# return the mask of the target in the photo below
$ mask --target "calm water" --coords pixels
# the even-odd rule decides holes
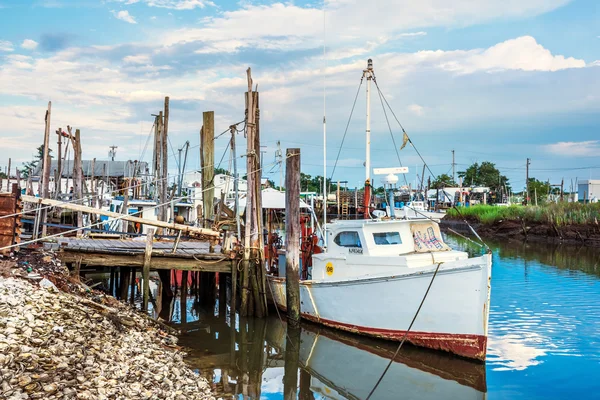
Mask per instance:
[[[600,249],[581,248],[540,244],[506,243],[490,243],[494,254],[488,358],[485,366],[439,353],[405,346],[371,399],[435,399],[440,398],[463,399],[533,399],[600,398]],[[171,319],[187,332],[181,337],[181,344],[191,348],[188,363],[212,382],[214,391],[223,399],[281,399],[285,389],[299,394],[301,399],[365,399],[394,352],[396,345],[340,333],[313,325],[304,325],[301,331],[288,330],[275,314],[265,320],[241,320],[235,317],[235,332],[231,326],[228,311],[217,303],[200,303],[191,295],[184,304],[177,297],[171,307]],[[461,239],[447,238],[454,246],[474,251]]]

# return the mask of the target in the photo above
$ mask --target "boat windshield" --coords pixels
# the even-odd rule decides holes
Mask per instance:
[[[402,243],[399,232],[378,232],[373,234],[374,241],[376,245],[397,245]]]

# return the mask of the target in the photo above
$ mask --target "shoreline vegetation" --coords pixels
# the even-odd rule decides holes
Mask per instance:
[[[528,206],[514,205],[506,207],[502,207],[491,205],[476,205],[468,207],[459,207],[460,214],[456,209],[448,209],[446,215],[440,224],[444,227],[464,231],[466,227],[463,221],[463,217],[477,229],[478,233],[484,236],[521,240],[535,240],[540,241],[578,243],[588,246],[600,247],[600,203],[585,204],[581,203],[551,203],[537,206]]]
[[[55,258],[53,253],[42,250],[23,249],[19,254],[0,258],[0,398],[13,399],[153,399],[213,399],[209,382],[186,365],[183,349],[177,345],[177,337],[172,335],[173,331],[111,296],[89,288],[75,277]]]

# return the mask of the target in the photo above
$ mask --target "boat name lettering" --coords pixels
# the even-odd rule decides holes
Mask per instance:
[[[363,254],[363,249],[361,248],[349,248],[349,254]]]

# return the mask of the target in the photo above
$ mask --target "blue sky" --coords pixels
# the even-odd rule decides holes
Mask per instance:
[[[304,2],[176,0],[0,0],[0,116],[4,124],[0,137],[0,165],[27,161],[43,139],[43,116],[48,99],[53,103],[52,130],[69,125],[82,130],[84,158],[106,159],[109,144],[119,145],[118,159],[140,159],[153,121],[150,114],[159,112],[165,94],[171,97],[170,139],[175,150],[187,140],[197,145],[203,111],[215,110],[217,134],[244,117],[245,69],[250,66],[261,93],[261,130],[267,165],[274,160],[275,143],[302,149],[303,170],[311,175],[322,174],[323,84],[327,87],[328,176],[332,169],[366,60],[372,57],[380,86],[398,117],[435,174],[451,171],[451,149],[456,151],[457,171],[476,161],[494,161],[511,180],[514,189],[524,186],[526,158],[531,158],[531,176],[554,181],[600,177],[600,3],[596,0],[379,0],[369,3],[347,0]],[[365,95],[361,92],[334,177],[357,187],[363,183]],[[374,167],[396,166],[398,162],[378,97],[372,97],[372,158]],[[400,152],[403,164],[410,166],[409,181],[423,164],[409,146]],[[216,151],[219,159],[227,143],[225,138],[217,140]],[[278,182],[279,172],[269,166],[266,175]],[[197,149],[191,155],[191,167],[198,166]],[[402,137],[397,125],[391,124],[398,143]],[[244,139],[237,138],[241,153]],[[323,58],[323,41],[328,49]]]

